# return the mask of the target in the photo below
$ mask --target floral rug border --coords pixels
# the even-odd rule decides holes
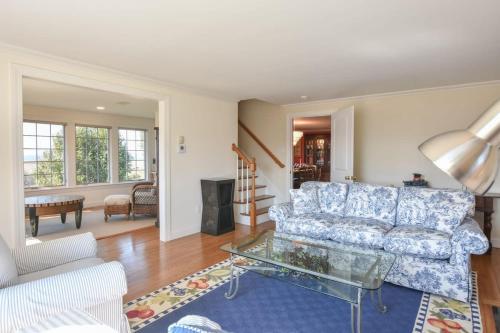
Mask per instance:
[[[424,292],[422,298],[414,328],[413,333],[427,333],[450,332],[477,333],[483,332],[483,329],[479,304],[479,300],[477,282],[477,272],[471,272],[471,289],[472,291],[470,303],[464,303],[444,297]]]
[[[127,315],[132,332],[135,332],[154,322],[177,309],[186,305],[227,283],[230,276],[230,258],[213,265],[127,303],[124,306],[124,310]],[[413,333],[437,333],[446,328],[450,332],[477,333],[483,332],[478,298],[477,279],[476,273],[472,272],[471,280],[472,290],[471,304],[457,301],[444,297],[423,292],[421,303],[416,316]],[[239,257],[239,260],[247,261],[246,259]],[[245,270],[237,268],[243,274]]]

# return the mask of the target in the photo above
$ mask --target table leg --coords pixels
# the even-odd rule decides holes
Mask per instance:
[[[37,236],[38,230],[39,218],[36,214],[36,208],[34,207],[30,207],[29,210],[29,214],[31,230],[32,236],[35,237]]]
[[[361,333],[361,317],[362,307],[361,303],[362,295],[362,288],[358,288],[357,303],[358,304],[352,303],[351,304],[351,332],[354,333]]]
[[[60,214],[61,218],[62,225],[63,223],[64,225],[66,221],[66,217],[67,213],[65,212]]]
[[[79,207],[75,212],[75,216],[76,228],[80,230],[82,218],[83,204],[84,203],[80,203],[79,206]]]
[[[234,266],[233,261],[233,256],[231,253],[231,268],[230,283],[228,291],[224,294],[225,298],[228,299],[233,299],[236,295],[238,291],[239,283],[239,273],[238,269]]]
[[[486,253],[486,254],[490,254],[491,253],[492,245],[491,240],[492,220],[492,216],[493,212],[491,211],[492,212],[487,211],[489,212],[484,212],[484,225],[483,227],[485,235],[487,238],[489,242],[489,247],[487,252]],[[492,202],[491,205],[492,207]]]

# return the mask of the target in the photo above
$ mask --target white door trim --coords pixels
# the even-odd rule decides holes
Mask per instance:
[[[23,146],[23,96],[22,81],[23,77],[45,80],[88,88],[129,95],[142,98],[157,100],[159,108],[159,124],[160,130],[159,147],[160,153],[159,190],[160,209],[159,213],[160,225],[160,241],[169,241],[172,237],[171,208],[171,185],[170,178],[171,162],[170,135],[171,131],[170,110],[170,97],[152,92],[81,77],[17,64],[10,64],[12,113],[11,122],[12,128],[10,140],[13,145],[11,160],[13,171],[13,185],[14,191],[13,195],[14,211],[14,243],[15,247],[25,246],[24,207],[23,154],[22,150]]]
[[[287,194],[288,190],[293,188],[293,175],[292,171],[293,161],[293,143],[292,139],[293,133],[292,126],[293,128],[293,119],[300,117],[309,117],[330,116],[338,110],[324,110],[326,111],[308,112],[292,112],[287,114],[286,121],[286,159],[285,168],[287,176]]]

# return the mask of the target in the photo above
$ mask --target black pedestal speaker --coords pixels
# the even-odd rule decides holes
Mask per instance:
[[[209,234],[218,235],[235,230],[233,206],[235,180],[226,178],[211,178],[209,179],[202,179],[201,183],[203,203],[202,221],[201,232]]]

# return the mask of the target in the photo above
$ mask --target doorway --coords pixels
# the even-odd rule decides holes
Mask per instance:
[[[304,181],[343,182],[351,182],[355,179],[354,174],[354,106],[353,105],[334,111],[291,113],[287,115],[287,162],[286,166],[289,177],[287,183],[289,189],[297,189]]]
[[[301,184],[307,181],[322,181],[326,182],[330,181],[331,157],[331,116],[320,116],[316,117],[299,117],[293,119],[293,189],[300,188]]]
[[[14,178],[18,186],[15,194],[16,220],[15,230],[17,235],[15,246],[22,246],[26,243],[25,212],[25,186],[36,184],[38,174],[47,175],[32,165],[25,165],[25,137],[34,128],[38,132],[38,125],[36,121],[31,122],[24,131],[25,117],[25,81],[43,81],[51,84],[62,85],[76,89],[84,89],[116,97],[119,95],[137,100],[148,100],[149,105],[154,105],[154,115],[151,119],[151,127],[141,132],[143,126],[133,126],[136,122],[120,125],[116,124],[104,126],[100,120],[89,118],[85,121],[64,121],[53,119],[55,135],[52,135],[52,125],[48,126],[51,135],[40,135],[40,142],[48,140],[51,145],[53,140],[55,150],[62,151],[53,159],[53,152],[41,151],[34,154],[26,154],[26,158],[41,158],[43,162],[58,162],[56,163],[41,163],[42,167],[50,171],[50,177],[40,177],[45,185],[62,185],[65,191],[75,191],[85,196],[84,190],[95,187],[104,197],[107,191],[113,192],[119,187],[126,187],[127,182],[135,182],[140,180],[153,181],[158,178],[157,187],[154,191],[158,198],[158,208],[156,214],[159,218],[160,240],[165,241],[170,240],[170,202],[169,159],[170,153],[168,136],[164,134],[169,127],[168,97],[145,91],[104,82],[18,65],[12,67],[14,108],[13,127],[13,140],[16,144],[13,161]],[[90,140],[96,140],[103,143],[109,142],[108,150],[99,150],[96,154],[108,154],[110,164],[93,173],[94,166],[86,165],[84,174],[76,172],[83,169],[77,166],[76,155],[76,141],[81,140],[83,135]],[[96,113],[110,111],[106,117],[111,117],[118,107],[126,107],[128,102],[119,98],[112,106],[104,109],[96,107],[104,105],[92,103]],[[133,167],[131,172],[120,172],[119,155],[124,155],[127,161],[126,165]],[[75,229],[77,224],[85,225],[85,220],[78,221],[85,210],[85,203],[77,216],[73,216]],[[69,209],[67,216],[60,215],[60,222],[69,222],[73,212]],[[159,127],[157,157],[155,146],[155,127]],[[49,134],[43,121],[39,121],[41,133]],[[65,145],[64,149],[55,148],[55,143],[61,144],[62,141]],[[89,202],[92,206],[99,206],[100,199]],[[121,146],[112,144],[111,141],[119,142],[120,138],[124,139]],[[70,134],[64,126],[73,122]],[[161,161],[161,169],[153,164],[153,156],[156,162]],[[96,185],[91,184],[97,174],[99,178]],[[42,113],[33,112],[29,118],[33,118]],[[120,153],[120,147],[127,150],[126,154]],[[141,141],[147,146],[142,150]],[[92,137],[94,132],[98,132],[96,138]],[[141,158],[143,152],[147,157]],[[42,222],[38,222],[40,229]],[[141,134],[146,137],[142,140]],[[31,104],[35,104],[32,99]]]

